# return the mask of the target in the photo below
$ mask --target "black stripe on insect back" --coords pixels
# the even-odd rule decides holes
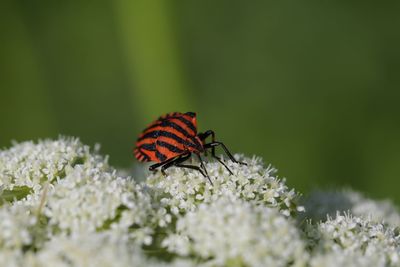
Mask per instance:
[[[150,158],[146,153],[142,152],[143,157],[144,155],[145,160],[150,160]]]
[[[156,138],[160,136],[161,136],[173,139],[177,142],[183,145],[190,147],[195,147],[197,146],[193,143],[183,139],[173,133],[166,131],[160,130],[155,131],[149,132],[143,135],[138,141],[145,140],[143,139],[150,138]]]
[[[177,124],[173,122],[166,120],[162,122],[160,126],[165,127],[170,127],[179,132],[183,135],[188,138],[192,137],[194,135],[190,135],[187,131]]]
[[[146,131],[150,130],[157,127],[170,127],[179,132],[183,135],[188,138],[192,137],[194,135],[189,134],[187,131],[177,124],[168,120],[164,120],[159,123],[153,125],[147,128]]]
[[[136,141],[140,141],[143,140],[147,138],[157,138],[159,135],[159,131],[157,130],[155,131],[153,131],[145,133],[144,135],[137,139],[139,140]]]
[[[155,151],[156,149],[156,147],[154,143],[150,144],[143,144],[139,147],[142,149],[150,151]]]
[[[157,145],[161,147],[167,148],[169,151],[180,154],[184,152],[184,151],[173,145],[166,142],[161,141],[157,141]]]
[[[147,131],[157,127],[170,127],[178,131],[184,135],[184,136],[189,137],[191,136],[187,131],[177,124],[167,119],[179,119],[180,121],[180,117],[169,116],[169,117],[164,118],[160,118],[160,121],[146,128],[144,131]],[[184,122],[185,124],[186,125],[195,132],[196,132],[195,129],[187,125],[190,124],[194,127],[191,123],[191,122],[186,120],[183,118],[186,122]]]
[[[183,117],[179,117],[175,118],[186,124],[186,126],[188,126],[195,134],[197,131],[197,130],[193,123],[192,122],[188,120]]]
[[[166,160],[168,158],[166,156],[158,151],[156,151],[156,157],[162,162]]]
[[[140,149],[138,149],[139,155],[143,157],[144,157],[145,160],[150,160],[150,157],[144,152]]]

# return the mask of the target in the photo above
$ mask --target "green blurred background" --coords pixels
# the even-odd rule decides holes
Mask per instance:
[[[138,134],[146,124],[163,113],[173,111],[197,111],[199,130],[213,129],[232,151],[263,156],[266,162],[278,167],[280,176],[288,177],[288,184],[305,193],[317,187],[350,186],[373,197],[395,199],[399,205],[400,165],[400,1],[168,1],[4,1],[0,4],[0,116],[1,120],[0,147],[8,147],[12,139],[19,141],[56,136],[60,134],[78,136],[87,144],[101,143],[103,152],[109,154],[111,163],[120,167],[129,167],[135,162],[131,152]]]

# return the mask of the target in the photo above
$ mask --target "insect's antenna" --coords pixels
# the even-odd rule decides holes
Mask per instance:
[[[205,172],[205,174],[211,184],[212,186],[213,184],[208,174],[207,169],[206,169],[203,161],[200,155],[196,153],[197,156],[200,162],[201,167]]]

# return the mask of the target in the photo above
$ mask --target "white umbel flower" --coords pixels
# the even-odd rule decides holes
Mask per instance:
[[[265,207],[244,201],[233,196],[223,196],[207,204],[202,202],[195,211],[191,211],[179,219],[177,223],[177,234],[170,235],[163,243],[169,250],[183,256],[196,255],[205,261],[205,265],[216,266],[287,266],[292,263],[295,267],[305,265],[307,255],[298,231],[292,221],[281,214],[275,209]]]
[[[181,212],[193,211],[199,203],[211,203],[213,196],[224,194],[228,192],[247,201],[272,207],[279,209],[281,213],[288,216],[304,209],[296,204],[299,196],[294,190],[290,190],[286,185],[284,180],[279,180],[275,175],[276,170],[271,167],[265,167],[260,158],[245,158],[241,157],[240,160],[246,162],[247,166],[240,165],[229,160],[225,161],[228,167],[235,173],[231,176],[220,162],[211,162],[204,164],[213,182],[213,186],[196,170],[172,167],[167,170],[168,175],[165,178],[160,172],[150,175],[147,180],[147,185],[156,192],[155,194],[159,201],[175,215]],[[195,162],[192,164],[199,164]]]
[[[347,192],[343,194],[323,193],[311,196],[306,203],[308,211],[303,218],[320,219],[337,210],[351,212],[345,216],[340,213],[317,224],[306,223],[299,226],[293,217],[304,208],[297,204],[299,195],[276,176],[273,168],[264,166],[259,158],[246,158],[239,156],[248,166],[236,164],[227,159],[226,164],[235,173],[231,176],[219,162],[213,161],[205,164],[214,185],[212,185],[198,171],[173,167],[167,170],[166,178],[157,172],[138,182],[108,165],[107,159],[74,138],[60,138],[54,141],[24,142],[0,152],[0,266],[46,266],[95,266],[203,266],[312,266],[400,266],[400,240],[398,226],[399,214],[391,203],[373,201],[353,192]]]
[[[5,205],[0,208],[0,250],[5,249],[20,249],[25,246],[31,246],[34,242],[32,233],[35,226],[37,222],[37,218],[30,209],[25,206],[21,205]]]
[[[0,249],[0,266],[11,267],[15,267],[28,266],[30,265],[26,265],[25,260],[24,254],[21,250],[11,249],[6,249],[2,248],[4,249]]]
[[[110,267],[115,266],[128,267],[135,266],[139,267],[154,266],[161,266],[146,259],[139,247],[130,245],[129,243],[115,239],[107,233],[93,233],[89,234],[84,234],[80,236],[68,237],[55,237],[43,247],[44,248],[35,255],[29,254],[25,257],[25,263],[29,266],[56,267],[78,266],[93,267]]]
[[[367,263],[374,264],[373,266],[400,266],[400,236],[398,230],[383,224],[374,222],[364,218],[352,216],[348,214],[342,215],[338,213],[335,218],[328,218],[328,220],[315,225],[309,224],[306,228],[306,233],[310,240],[310,245],[316,255],[313,261],[315,266],[321,266],[320,262],[328,259],[333,260],[339,267],[342,264],[349,266],[354,263],[357,266],[365,266],[361,263]]]
[[[57,140],[44,140],[37,143],[31,142],[14,143],[10,149],[0,150],[0,189],[8,189],[12,190],[15,186],[26,186],[32,189],[35,193],[40,194],[40,190],[45,181],[52,181],[57,178],[61,178],[65,176],[65,168],[68,166],[73,166],[84,162],[90,158],[93,160],[103,161],[103,159],[95,153],[90,153],[88,146],[84,145],[77,138],[66,138],[62,137]]]
[[[390,200],[380,200],[378,201],[367,198],[360,193],[349,189],[336,191],[316,191],[310,194],[306,199],[304,203],[306,210],[304,217],[317,221],[326,219],[327,215],[334,216],[338,211],[343,212],[349,211],[353,215],[366,218],[376,222],[384,222],[394,227],[400,227],[400,213]]]
[[[50,219],[49,223],[56,226],[63,231],[74,235],[84,233],[100,230],[111,227],[114,222],[127,230],[132,224],[143,225],[149,214],[151,207],[150,199],[130,177],[125,178],[117,176],[116,171],[103,170],[102,163],[96,162],[87,162],[83,165],[78,165],[73,168],[68,166],[65,170],[66,174],[64,178],[57,181],[47,198],[47,204],[43,213]],[[130,216],[129,220],[126,216]]]
[[[86,232],[93,232],[101,228],[110,228],[113,223],[119,223],[119,230],[127,231],[132,224],[142,226],[149,216],[148,212],[152,209],[151,198],[129,177],[120,177],[115,170],[108,165],[107,158],[98,154],[98,147],[92,152],[76,138],[61,138],[57,140],[44,140],[37,143],[27,142],[16,144],[9,149],[0,152],[0,205],[4,202],[11,202],[15,205],[24,206],[30,210],[40,210],[48,219],[50,225],[64,233],[75,235]],[[19,201],[2,197],[7,193],[16,195],[20,192],[26,195]],[[149,234],[142,238],[149,240]],[[120,217],[123,221],[119,222]]]
[[[312,257],[310,261],[310,267],[339,267],[337,266],[344,267],[385,267],[391,265],[386,265],[384,261],[378,257],[367,257],[359,251],[354,251],[350,253],[341,251],[334,251],[324,254],[317,254]]]

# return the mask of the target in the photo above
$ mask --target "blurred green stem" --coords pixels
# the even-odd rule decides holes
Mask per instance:
[[[155,117],[163,113],[171,111],[184,111],[188,110],[188,101],[187,90],[181,68],[174,36],[173,27],[171,26],[170,3],[166,1],[124,1],[120,0],[114,2],[116,7],[116,15],[119,25],[122,45],[125,50],[125,60],[128,66],[129,74],[133,80],[132,91],[133,105],[138,106],[147,120],[150,117]]]

